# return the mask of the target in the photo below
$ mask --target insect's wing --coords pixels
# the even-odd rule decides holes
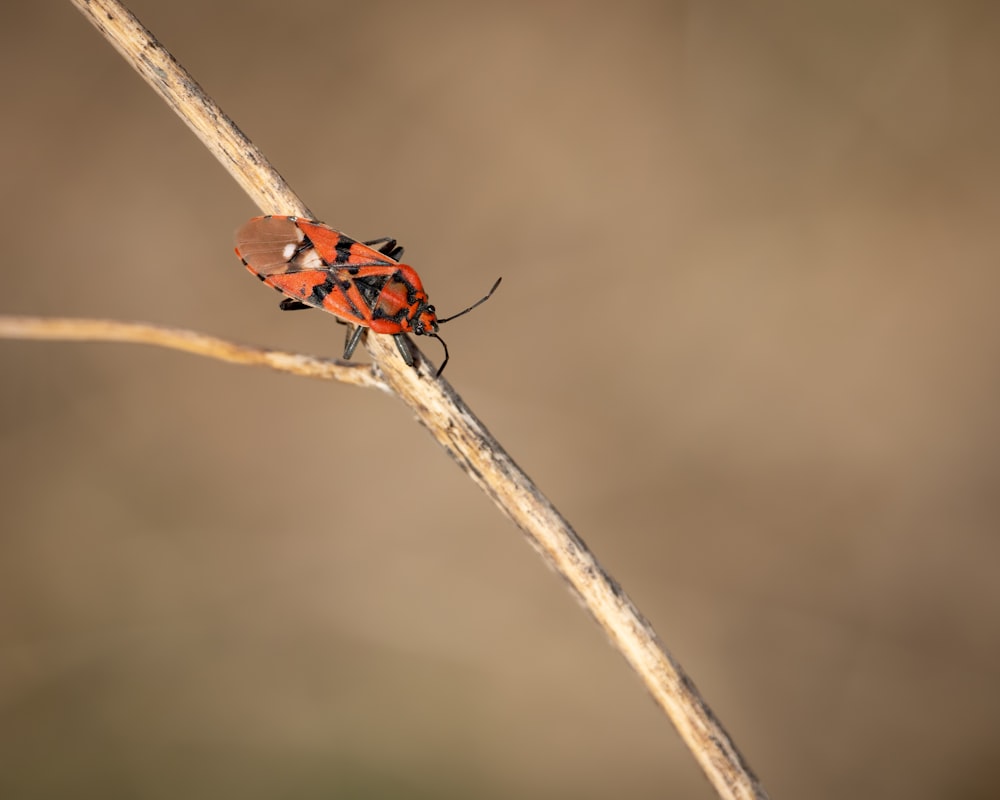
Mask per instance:
[[[373,312],[387,282],[401,269],[411,271],[386,255],[352,239],[321,223],[285,216],[263,216],[252,219],[236,232],[236,252],[248,269],[268,285],[303,304],[327,311],[345,320],[363,325],[370,325]]]
[[[314,250],[329,267],[389,267],[399,263],[387,255],[353,239],[321,223],[299,219],[296,224],[311,244]]]
[[[288,217],[254,217],[237,230],[235,237],[236,253],[250,270],[263,277],[290,272],[322,268],[326,266],[312,247],[308,246],[304,232],[298,227],[295,220]]]
[[[344,267],[389,266],[397,263],[387,256],[359,243],[323,224],[285,216],[254,217],[236,232],[236,252],[250,270],[265,278],[269,276]]]
[[[299,301],[306,305],[326,311],[344,320],[368,326],[371,315],[369,305],[353,280],[347,275],[346,270],[325,268],[316,270],[300,270],[295,272],[277,273],[261,277],[264,282],[287,296]]]

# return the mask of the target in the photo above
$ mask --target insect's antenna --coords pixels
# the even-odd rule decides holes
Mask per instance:
[[[500,276],[486,295],[472,305],[460,312],[447,318],[437,320],[438,324],[442,324],[468,313],[489,299],[493,294],[499,285],[502,279]]]
[[[437,340],[442,344],[445,352],[445,358],[438,369],[435,375],[435,379],[441,375],[449,359],[449,354],[447,346],[443,339],[442,339],[436,334],[430,333],[428,335]]]

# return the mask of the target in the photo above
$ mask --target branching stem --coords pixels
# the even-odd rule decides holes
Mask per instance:
[[[766,794],[730,738],[675,659],[666,651],[649,625],[615,581],[605,571],[571,527],[444,380],[434,380],[435,369],[417,353],[417,369],[405,367],[388,336],[368,335],[366,344],[375,361],[374,367],[358,367],[240,346],[190,332],[98,320],[43,320],[13,317],[0,320],[0,337],[103,340],[157,344],[239,363],[257,363],[302,374],[327,377],[390,390],[404,402],[459,465],[523,531],[532,545],[562,576],[642,680],[659,706],[665,711],[721,798],[766,798]],[[115,0],[71,0],[195,133],[265,213],[313,216],[260,152],[131,13]]]

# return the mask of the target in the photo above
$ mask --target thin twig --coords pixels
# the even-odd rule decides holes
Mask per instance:
[[[300,376],[340,381],[362,387],[380,389],[389,393],[388,385],[378,377],[377,369],[370,365],[356,364],[299,354],[252,347],[182,329],[168,328],[143,323],[93,319],[65,318],[47,318],[0,315],[0,338],[76,341],[98,341],[147,344],[178,350],[230,363],[266,367]]]
[[[664,709],[721,798],[763,798],[767,795],[725,731],[680,666],[663,647],[650,627],[615,581],[605,571],[562,516],[499,445],[444,379],[433,380],[434,371],[418,353],[417,370],[406,367],[387,336],[367,336],[367,346],[387,383],[462,468],[525,533],[529,541],[563,577],[639,675],[657,703]],[[265,213],[313,216],[261,154],[143,26],[115,0],[71,0],[187,123]]]

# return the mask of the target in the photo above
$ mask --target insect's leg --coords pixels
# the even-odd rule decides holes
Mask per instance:
[[[358,325],[352,329],[348,328],[346,335],[343,358],[348,361],[352,356],[365,330],[365,327]]]
[[[403,246],[398,246],[396,240],[390,237],[383,237],[381,238],[364,242],[365,246],[383,245],[378,248],[378,252],[388,256],[390,258],[397,261],[402,257],[404,250]]]
[[[406,337],[404,334],[394,334],[393,338],[400,354],[405,363],[410,367],[414,367],[413,355]]]
[[[286,298],[279,303],[279,309],[284,311],[299,310],[307,310],[313,307],[292,298]]]

